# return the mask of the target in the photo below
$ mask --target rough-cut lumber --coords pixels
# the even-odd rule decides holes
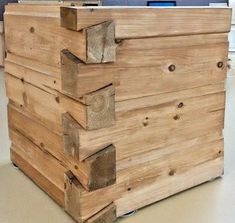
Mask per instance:
[[[185,35],[207,33],[222,33],[229,32],[230,28],[231,15],[231,9],[223,8],[225,9],[209,8],[168,8],[134,7],[136,8],[130,7],[95,7],[84,8],[78,7],[61,7],[61,26],[78,31],[83,29],[112,19],[116,24],[115,28],[116,38],[120,39],[125,38],[136,38],[156,36],[168,36]],[[228,13],[229,9],[230,13]]]
[[[9,100],[8,108],[9,134],[12,143],[11,152],[12,161],[16,164],[62,206],[78,223],[110,223],[115,221],[117,217],[207,181],[223,174],[224,142],[223,138],[225,95],[224,82],[227,70],[228,44],[228,33],[230,29],[231,9],[225,8],[200,8],[112,7],[63,7],[59,4],[53,5],[12,4],[6,7],[5,15],[7,54],[5,66],[6,87]]]
[[[61,84],[60,70],[53,69],[40,63],[34,63],[34,61],[20,58],[9,53],[6,63],[6,72],[17,76],[24,79],[28,82],[45,89],[45,85],[77,98],[91,92],[95,91],[111,84],[115,87],[115,101],[124,100],[168,92],[182,90],[188,88],[206,85],[220,81],[223,81],[226,74],[227,56],[227,34],[213,34],[209,35],[190,36],[190,42],[186,37],[151,38],[147,41],[142,39],[143,44],[139,44],[137,40],[126,40],[122,42],[118,48],[117,55],[117,62],[113,64],[97,65],[85,65],[76,60],[75,61],[65,60],[65,64],[70,65],[70,70],[66,66],[62,66],[62,82]],[[173,63],[176,67],[175,71],[171,73],[168,69]],[[45,74],[40,82],[39,66],[41,66],[41,73]],[[217,68],[217,62],[223,62],[223,68]],[[142,53],[145,46],[146,48],[145,53]],[[190,72],[190,78],[187,77]],[[62,85],[62,90],[59,86]]]
[[[138,152],[138,144],[142,148],[141,152],[150,150],[166,142],[165,138],[175,128],[180,129],[178,135],[175,130],[169,141],[175,140],[173,136],[179,141],[185,137],[182,133],[189,133],[188,136],[197,134],[204,130],[217,126],[221,126],[223,129],[224,89],[223,84],[214,86],[214,95],[211,91],[207,92],[207,89],[211,90],[212,86],[202,88],[198,89],[198,93],[195,89],[187,91],[187,95],[181,98],[173,93],[168,95],[165,99],[165,101],[158,100],[158,97],[155,97],[154,103],[147,107],[143,106],[131,111],[116,113],[116,124],[110,128],[106,128],[90,131],[86,131],[79,127],[76,121],[74,120],[74,125],[78,126],[76,132],[70,137],[74,138],[75,145],[79,146],[79,160],[83,160],[93,154],[113,143],[117,145],[118,149],[117,154],[117,160],[121,159],[129,155],[132,155]],[[45,107],[43,108],[44,114],[35,112],[35,108],[30,110],[24,106],[26,110],[36,115],[46,126],[51,127],[48,123],[53,122],[48,117],[48,113],[52,110]],[[19,104],[17,97],[21,94],[17,93],[12,96],[8,93],[9,98]],[[60,117],[62,112],[54,109],[50,116],[56,117],[54,116]],[[50,107],[55,99],[53,96],[52,100],[48,100]],[[46,123],[41,115],[46,114]],[[182,108],[177,108],[180,103],[184,105]],[[153,137],[154,139],[148,141],[145,139]],[[155,133],[156,131],[160,133],[156,137]],[[195,128],[191,128],[191,125],[195,125]],[[21,85],[21,80],[17,82]],[[128,144],[128,150],[125,148]],[[192,91],[194,95],[189,93]],[[137,132],[133,136],[133,132]],[[21,88],[17,87],[18,91]],[[177,120],[174,119],[178,116]],[[56,125],[59,126],[60,122]],[[7,84],[7,90],[9,87]],[[70,122],[73,122],[72,118]],[[13,90],[14,88],[9,88]]]
[[[6,12],[4,17],[6,28],[5,33],[8,40],[7,47],[8,52],[18,55],[24,56],[25,55],[38,61],[41,61],[49,65],[60,66],[60,50],[67,49],[79,56],[80,59],[86,63],[100,63],[111,62],[115,60],[114,24],[111,22],[105,22],[96,26],[89,27],[82,32],[77,32],[75,35],[74,32],[60,27],[60,19],[59,14],[60,6],[46,5],[32,6],[34,5],[19,5],[13,4],[6,6]],[[22,50],[20,44],[26,45]],[[35,9],[39,9],[43,9],[40,12]],[[96,38],[92,38],[95,34]],[[50,57],[52,53],[54,57]],[[17,20],[17,26],[15,23]]]
[[[61,206],[64,206],[64,191],[57,187],[58,186],[52,183],[51,180],[45,177],[44,173],[41,173],[38,168],[34,168],[32,165],[32,163],[29,163],[28,157],[22,158],[22,153],[20,157],[16,151],[19,151],[19,149],[14,146],[12,146],[11,149],[11,160],[28,176],[51,197]],[[50,168],[52,168],[53,164],[51,164]]]
[[[76,0],[74,1],[66,0],[62,2],[58,1],[50,0],[21,0],[20,3],[27,4],[37,4],[42,5],[40,4],[55,5],[65,5],[72,6],[70,5],[83,6],[96,6],[101,5],[102,1],[100,0]]]
[[[165,180],[160,183],[158,181],[139,190],[118,200],[115,202],[118,207],[117,212],[117,216],[121,216],[126,213],[130,210],[134,210],[138,209],[144,205],[153,203],[155,199],[160,200],[180,192],[188,188],[192,188],[193,187],[201,184],[212,179],[214,179],[223,175],[223,158],[219,158],[214,160],[209,161],[193,168],[189,171],[183,174],[179,174],[178,177],[174,176]]]
[[[149,59],[154,57],[156,62],[156,66],[149,66],[150,64],[145,65],[149,67],[141,67],[136,64],[123,68],[113,65],[97,66],[99,65],[85,66],[87,65],[74,64],[76,71],[77,72],[66,70],[62,75],[71,77],[71,84],[66,84],[66,82],[61,83],[60,77],[56,70],[51,72],[50,67],[39,73],[37,67],[32,67],[34,63],[29,60],[19,60],[18,57],[9,54],[6,63],[6,72],[11,74],[32,84],[49,91],[45,86],[58,90],[62,90],[65,94],[77,98],[94,91],[109,85],[113,83],[115,90],[115,100],[117,101],[163,93],[166,92],[182,90],[192,87],[197,87],[223,81],[226,74],[226,64],[227,48],[224,48],[228,43],[216,43],[199,46],[183,47],[166,49],[165,47],[156,50],[154,55],[149,54]],[[128,54],[133,57],[139,55],[140,61],[146,59],[151,50],[142,55],[134,50],[127,50],[122,52],[123,56],[128,51]],[[168,67],[172,64],[176,64],[176,70],[173,72],[169,72]],[[224,64],[223,68],[218,68],[217,63],[222,60]],[[191,58],[195,55],[199,55],[194,60]],[[172,60],[168,58],[168,54],[172,55]],[[181,38],[176,38],[175,41],[181,41]],[[182,59],[174,59],[173,56]],[[127,57],[122,59],[124,61],[128,59]],[[190,78],[187,77],[190,72]],[[60,84],[62,84],[62,89],[60,88]],[[55,77],[56,73],[59,77]],[[192,37],[192,40],[197,39]],[[149,79],[153,80],[150,83]],[[49,71],[50,75],[47,75]]]
[[[228,42],[221,43],[187,46],[187,44],[172,48],[165,46],[154,49],[154,48],[143,51],[139,49],[132,49],[124,46],[118,47],[116,64],[83,66],[79,60],[64,60],[65,66],[62,66],[62,91],[70,96],[78,98],[84,94],[95,90],[112,83],[116,88],[115,92],[117,101],[163,93],[167,92],[183,90],[189,87],[198,87],[212,83],[216,83],[224,80],[226,73],[227,56],[228,52],[227,48]],[[70,85],[64,84],[63,77],[69,75]],[[180,37],[174,37],[173,44],[183,41]],[[172,72],[169,69],[172,64],[177,68]],[[217,62],[223,62],[223,66],[218,69]],[[197,36],[192,39],[197,40]],[[165,44],[168,41],[163,40]],[[89,82],[93,83],[88,85]],[[190,72],[190,78],[188,77]]]
[[[196,144],[195,146],[183,147],[174,146],[173,150],[163,148],[158,151],[158,157],[152,162],[146,162],[130,169],[126,169],[118,172],[117,183],[110,187],[92,192],[86,192],[79,184],[77,189],[80,196],[79,200],[80,204],[79,208],[82,219],[90,218],[92,213],[97,213],[114,200],[117,200],[117,212],[118,216],[123,215],[129,209],[120,205],[119,207],[119,202],[127,202],[127,199],[130,206],[130,210],[134,207],[138,207],[138,205],[146,202],[151,203],[155,201],[155,199],[139,195],[137,204],[134,200],[127,198],[134,193],[134,194],[149,193],[154,190],[156,183],[160,188],[164,186],[164,190],[158,190],[157,196],[160,199],[180,191],[192,186],[190,182],[194,182],[193,186],[221,175],[223,172],[223,140],[209,141],[214,139],[209,137],[210,138],[205,139],[204,144]],[[58,173],[58,174],[49,177],[59,182],[60,187],[65,186],[60,176],[64,173],[59,173],[61,163],[55,160],[55,167]],[[52,173],[46,170],[43,162],[35,162],[34,165],[45,174],[45,171],[47,171],[46,177]],[[46,152],[41,153],[37,146],[31,152],[36,158],[41,154],[43,158],[48,156]],[[27,155],[21,148],[18,152],[22,157]],[[191,175],[192,171],[199,169],[201,174],[198,174]],[[193,181],[180,181],[183,179],[192,178],[193,175]],[[179,188],[173,188],[174,184],[181,185]],[[26,140],[25,138],[21,138],[21,142]],[[211,162],[214,169],[210,166]],[[128,184],[125,182],[128,178]],[[120,197],[123,193],[125,196]],[[166,192],[170,190],[170,194]],[[128,173],[132,171],[131,175]],[[173,174],[170,173],[174,170]],[[204,175],[203,179],[200,178]],[[163,183],[159,183],[160,180]]]
[[[148,151],[157,147],[160,146],[166,145],[167,143],[178,142],[188,137],[192,137],[204,131],[209,131],[210,129],[223,128],[224,92],[221,93],[197,97],[176,101],[169,101],[165,104],[155,104],[148,108],[138,109],[124,113],[123,112],[117,113],[117,118],[116,125],[110,128],[106,128],[89,132],[78,129],[77,131],[79,142],[79,158],[83,159],[94,153],[98,149],[103,147],[108,143],[114,143],[117,147],[117,160],[127,157],[140,152]],[[177,108],[180,103],[185,105],[181,108]],[[138,150],[139,146],[141,146],[141,150]],[[167,136],[171,133],[171,137]],[[128,145],[128,150],[126,149]]]
[[[65,209],[78,223],[82,222],[81,209],[81,205],[82,205],[80,201],[82,194],[81,195],[82,189],[82,188],[79,182],[73,175],[69,170],[68,172],[66,172],[64,176],[65,178]],[[115,222],[116,218],[116,209],[115,205],[111,204],[110,204],[99,212],[87,220],[86,219],[86,223],[110,223]]]
[[[16,102],[21,106],[25,107],[28,111],[32,111],[34,113],[42,120],[46,123],[50,125],[56,131],[61,130],[62,121],[61,114],[66,112],[70,113],[81,126],[86,129],[96,129],[113,125],[115,121],[114,89],[111,85],[105,88],[84,96],[83,99],[83,103],[74,100],[55,91],[50,90],[48,91],[39,88],[28,83],[24,79],[20,79],[6,73],[5,77],[7,93],[8,98]]]
[[[116,180],[116,153],[115,148],[111,145],[85,159],[83,162],[75,161],[77,160],[70,159],[63,154],[63,140],[62,136],[60,136],[50,131],[35,120],[31,119],[21,112],[22,110],[12,105],[8,105],[8,109],[9,127],[14,130],[20,132],[18,133],[28,138],[42,150],[46,150],[48,154],[50,154],[63,163],[66,168],[71,170],[85,188],[90,191],[105,187],[114,184]],[[10,137],[12,141],[16,141],[15,137],[14,131],[10,133]]]

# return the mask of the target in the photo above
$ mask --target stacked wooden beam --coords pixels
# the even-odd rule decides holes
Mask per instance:
[[[77,6],[101,6],[102,4],[102,0],[66,0],[62,1],[58,0],[19,0],[19,3],[30,4],[49,4],[56,5],[56,4],[61,5],[65,5],[72,6],[70,5]]]
[[[228,33],[230,29],[231,10],[226,8],[119,8],[103,7],[93,8],[23,5],[12,4],[6,7],[5,19],[7,48],[8,53],[5,67],[7,93],[9,100],[8,110],[10,138],[12,142],[11,151],[11,160],[53,198],[78,222],[113,222],[117,217],[219,176],[223,175],[223,137],[222,132],[224,124],[224,81],[226,74],[228,47]]]

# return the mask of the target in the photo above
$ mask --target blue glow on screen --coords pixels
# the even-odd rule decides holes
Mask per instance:
[[[150,1],[146,4],[149,6],[176,6],[176,1]]]

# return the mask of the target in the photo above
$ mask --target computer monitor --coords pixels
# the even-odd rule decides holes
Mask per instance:
[[[163,7],[172,6],[176,6],[176,1],[147,1],[147,6],[165,6]]]

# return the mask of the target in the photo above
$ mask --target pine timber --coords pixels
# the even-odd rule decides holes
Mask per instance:
[[[117,154],[117,160],[124,158],[129,155],[132,155],[139,152],[137,144],[142,147],[141,152],[150,150],[167,142],[166,137],[172,131],[172,137],[168,139],[171,143],[174,139],[179,141],[185,138],[199,133],[203,130],[217,126],[223,128],[223,112],[225,100],[224,95],[224,87],[222,83],[220,89],[216,84],[214,93],[208,92],[206,94],[207,88],[198,96],[192,97],[189,90],[187,97],[182,98],[178,97],[176,101],[169,96],[167,97],[168,101],[161,102],[157,99],[151,106],[135,109],[128,112],[116,112],[116,124],[108,128],[104,128],[91,131],[83,130],[72,117],[71,122],[78,126],[76,131],[77,137],[74,130],[71,137],[67,134],[69,138],[74,138],[79,152],[78,159],[81,161],[103,148],[111,144],[116,144],[118,149]],[[30,109],[22,103],[24,96],[24,91],[13,94],[8,93],[8,97],[19,105],[23,105],[23,108],[32,113],[42,121],[47,127],[52,128],[48,123],[54,122],[50,117],[61,117],[63,113],[57,109],[51,109],[52,104],[55,100],[53,96],[51,101],[48,96],[46,105],[50,105],[50,108],[43,108],[44,113],[37,113],[36,108]],[[21,85],[27,84],[17,80],[18,85],[14,85],[14,88],[7,85],[7,93],[9,88],[19,90]],[[37,106],[40,102],[39,98],[34,97],[32,101],[38,101]],[[181,108],[177,108],[180,103],[185,105]],[[154,136],[156,131],[160,131],[158,136]],[[16,100],[19,96],[22,100]],[[195,128],[191,128],[191,125],[195,125]],[[59,126],[63,124],[61,120],[61,124],[56,124]],[[180,131],[173,131],[177,128]],[[57,107],[59,103],[54,103]],[[51,111],[51,116],[47,114]],[[45,113],[45,118],[41,116]],[[187,135],[182,135],[183,131]],[[128,150],[125,148],[128,144]],[[30,94],[27,98],[31,98]],[[13,81],[8,82],[13,84]],[[208,86],[209,90],[212,87]],[[37,94],[42,96],[42,93]],[[147,138],[151,139],[148,142]],[[174,134],[176,139],[173,138]],[[177,117],[177,120],[173,120]],[[26,85],[32,87],[34,86]],[[175,93],[170,94],[174,95]]]
[[[9,134],[11,141],[11,159],[35,182],[63,207],[68,214],[78,223],[111,223],[124,214],[140,208],[215,178],[223,175],[224,140],[223,136],[225,101],[224,81],[226,77],[228,53],[228,33],[230,29],[231,9],[225,8],[197,8],[107,7],[68,7],[67,3],[54,5],[11,4],[6,7],[5,20],[7,55],[5,66],[6,89],[9,100],[8,108]]]
[[[11,4],[6,6],[6,12],[4,15],[4,21],[6,28],[5,33],[8,40],[7,48],[9,53],[17,54],[22,56],[27,55],[31,58],[41,61],[49,65],[60,66],[60,56],[59,51],[63,49],[68,49],[75,54],[80,56],[78,57],[86,63],[103,63],[115,61],[114,25],[111,20],[88,28],[83,30],[83,32],[78,32],[74,35],[73,31],[60,27],[60,18],[59,16],[60,6],[49,5],[41,5],[37,6],[31,5],[23,5]],[[42,11],[34,10],[41,7]],[[27,46],[22,49],[21,44]],[[95,34],[96,38],[92,38]],[[49,56],[53,53],[53,57]],[[107,40],[104,45],[104,40]],[[15,23],[17,20],[17,27]]]
[[[111,19],[116,23],[115,29],[116,39],[135,38],[158,36],[166,36],[189,35],[203,33],[222,33],[229,32],[230,30],[231,13],[228,13],[228,8],[198,8],[194,7],[178,8],[171,8],[141,7],[90,7],[86,8],[76,7],[61,7],[61,26],[78,31],[83,29],[103,22]],[[156,30],[156,20],[158,25]]]
[[[115,119],[114,96],[114,90],[112,86],[108,86],[105,88],[87,95],[84,95],[83,99],[83,103],[74,100],[56,91],[51,90],[47,91],[39,88],[26,82],[25,83],[25,79],[20,79],[6,73],[5,78],[7,93],[8,98],[16,102],[21,106],[23,106],[29,111],[31,111],[37,115],[44,122],[50,125],[56,131],[61,130],[62,120],[62,113],[69,112],[83,128],[88,129],[97,129],[110,126],[114,124]]]
[[[180,191],[187,188],[187,185],[184,189],[184,184],[180,184],[182,177],[190,177],[194,176],[193,185],[196,185],[200,182],[201,183],[215,177],[219,176],[223,173],[221,168],[223,164],[223,140],[219,140],[201,144],[191,147],[184,147],[187,152],[175,145],[174,152],[163,149],[159,151],[159,155],[156,159],[162,162],[153,162],[151,163],[147,162],[135,169],[134,175],[130,175],[128,169],[118,172],[117,183],[112,186],[92,192],[86,192],[80,185],[78,189],[81,196],[80,199],[80,209],[81,213],[84,218],[89,218],[91,214],[98,212],[108,205],[113,199],[118,201],[119,196],[124,193],[125,195],[121,200],[128,199],[128,194],[132,195],[133,191],[139,193],[146,190],[149,191],[148,188],[153,189],[151,185],[163,185],[159,181],[161,180],[165,188],[162,193],[160,189],[158,196],[163,196],[159,199],[163,199],[165,192],[169,191],[168,188],[172,188],[171,192],[174,194],[175,190],[172,185],[176,184],[183,185],[176,191]],[[64,182],[61,178],[64,172],[59,173],[60,162],[58,162],[56,169],[58,173],[58,181],[61,188],[64,186]],[[35,162],[34,165],[38,165],[37,168],[42,171],[46,171],[43,162]],[[201,169],[201,167],[207,171],[202,171],[200,175],[192,175],[189,173],[194,172],[194,169]],[[117,210],[118,216],[124,214],[123,211],[122,205],[117,205]],[[38,151],[42,156],[49,156],[40,152],[40,148],[31,152],[35,152],[34,156],[37,156]],[[206,175],[210,168],[210,162],[215,167],[208,172],[213,174]],[[145,196],[139,197],[139,201],[144,202]],[[22,156],[23,154],[28,155],[28,153],[18,151]],[[142,172],[146,173],[141,175],[141,181],[138,175]],[[24,142],[27,138],[22,138],[20,142]],[[179,152],[185,155],[182,156],[178,156]],[[173,168],[174,174],[169,175]],[[137,206],[139,202],[131,204]],[[209,138],[205,141],[212,140],[214,138]],[[52,178],[55,179],[55,174],[53,174]],[[201,176],[205,177],[200,181]],[[126,183],[127,178],[129,183],[127,185]],[[96,203],[93,202],[95,197]],[[49,174],[47,170],[47,175]]]
[[[115,149],[113,146],[109,146],[89,157],[82,162],[77,162],[76,160],[70,159],[65,156],[63,152],[63,138],[60,136],[52,132],[48,129],[23,114],[21,109],[9,104],[8,109],[9,127],[16,130],[21,134],[25,136],[38,146],[41,150],[45,151],[53,156],[66,166],[66,168],[72,170],[81,183],[87,190],[91,191],[100,188],[108,186],[116,182],[116,178],[115,153]],[[11,133],[10,136],[11,140],[14,141],[11,137]]]

